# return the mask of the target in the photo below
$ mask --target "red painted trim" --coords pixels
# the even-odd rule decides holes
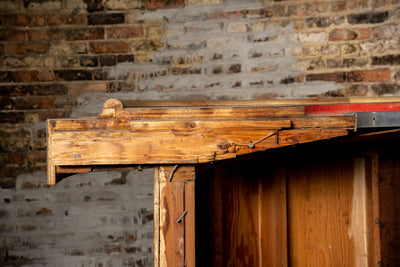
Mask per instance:
[[[310,115],[315,114],[339,114],[359,112],[368,112],[391,111],[400,111],[400,103],[377,103],[373,104],[345,104],[323,105],[305,105],[305,113]]]

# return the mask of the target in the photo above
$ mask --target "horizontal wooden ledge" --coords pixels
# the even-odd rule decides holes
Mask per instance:
[[[343,136],[348,134],[347,130],[341,129],[297,129],[293,130],[283,130],[278,132],[273,130],[261,131],[236,131],[212,132],[189,135],[175,135],[171,133],[148,133],[144,135],[141,133],[122,131],[117,132],[105,131],[67,132],[54,132],[50,138],[52,145],[48,151],[50,161],[49,164],[56,165],[67,165],[126,164],[157,164],[180,163],[204,163],[222,159],[234,157],[238,155],[262,151],[269,149]],[[250,142],[255,145],[250,147]]]
[[[52,131],[76,131],[99,130],[106,130],[110,131],[119,130],[142,131],[160,131],[183,130],[191,131],[195,130],[204,129],[208,131],[215,129],[232,129],[236,130],[257,129],[261,130],[266,129],[297,128],[334,128],[355,129],[356,123],[355,115],[343,115],[339,116],[320,116],[292,117],[281,119],[276,118],[242,119],[214,119],[192,120],[188,119],[154,120],[131,120],[109,119],[67,119],[47,120]]]
[[[307,105],[316,104],[320,105],[325,104],[350,104],[373,103],[379,103],[400,102],[400,97],[345,97],[347,98],[339,97],[337,98],[327,98],[289,99],[254,100],[224,100],[220,101],[216,100],[207,100],[187,101],[165,100],[117,100],[118,102],[114,102],[114,105],[119,102],[119,107],[129,108],[142,107],[178,107],[211,106],[278,106],[301,105]],[[109,100],[111,103],[116,100]]]
[[[115,118],[120,119],[140,120],[153,119],[217,119],[215,118],[224,119],[230,119],[234,118],[238,119],[275,118],[299,117],[305,115],[304,106],[288,106],[283,108],[279,107],[267,107],[263,106],[261,107],[184,107],[170,108],[166,107],[162,108],[131,108],[115,109]]]

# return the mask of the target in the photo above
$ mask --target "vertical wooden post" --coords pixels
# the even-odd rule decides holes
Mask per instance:
[[[48,184],[51,185],[55,185],[56,181],[56,173],[55,166],[53,165],[52,152],[51,154],[52,144],[52,136],[53,130],[54,132],[53,125],[54,121],[48,120],[47,121],[47,170]]]
[[[178,267],[182,266],[195,267],[195,171],[194,166],[182,166],[178,167],[170,166],[158,166],[155,171],[154,198],[154,267],[160,267],[171,266]]]

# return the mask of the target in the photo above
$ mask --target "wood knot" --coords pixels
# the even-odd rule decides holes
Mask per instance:
[[[191,122],[185,122],[185,127],[188,128],[192,129],[196,127],[196,123],[193,121],[189,121]]]
[[[220,143],[222,144],[218,144],[218,148],[225,151],[229,150],[229,149],[231,146],[231,144],[227,143]]]

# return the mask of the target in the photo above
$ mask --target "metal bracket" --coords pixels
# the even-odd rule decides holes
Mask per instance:
[[[385,111],[383,112],[362,112],[356,113],[357,123],[357,128],[373,128],[396,127],[400,127],[400,111]]]

